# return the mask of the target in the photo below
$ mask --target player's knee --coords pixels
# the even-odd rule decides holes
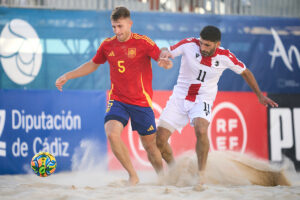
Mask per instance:
[[[209,141],[208,136],[206,131],[199,131],[197,132],[196,130],[197,143],[198,143],[202,146],[209,146]]]
[[[196,130],[196,134],[200,136],[207,135],[207,129],[201,128],[200,128]]]
[[[161,138],[162,137],[157,137],[156,140],[156,144],[159,149],[162,149],[165,143]]]
[[[156,144],[157,146],[160,150],[163,149],[164,146],[167,142],[168,138],[163,134],[160,134],[162,133],[158,131],[158,133],[156,139]]]
[[[150,153],[155,151],[156,148],[157,150],[157,147],[155,143],[149,142],[144,144],[143,145],[146,152]]]
[[[200,139],[204,139],[208,138],[207,133],[208,132],[207,129],[203,128],[199,128],[195,130],[196,136],[196,137]]]
[[[110,142],[110,143],[115,142],[119,140],[120,140],[120,135],[112,132],[110,132],[106,134],[108,139]]]

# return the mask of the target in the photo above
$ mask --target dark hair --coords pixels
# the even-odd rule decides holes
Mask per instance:
[[[211,41],[212,42],[216,42],[221,41],[221,33],[220,31],[217,27],[213,26],[207,26],[205,27],[204,27],[200,33],[200,37],[205,40]]]
[[[117,7],[112,11],[111,16],[111,20],[115,21],[121,18],[130,18],[130,11],[125,7]]]

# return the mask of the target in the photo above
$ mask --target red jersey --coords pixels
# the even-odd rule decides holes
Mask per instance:
[[[96,54],[92,60],[97,64],[102,64],[108,61],[110,66],[111,89],[109,93],[109,100],[116,100],[124,103],[146,107],[152,107],[152,97],[153,93],[152,86],[152,73],[151,58],[157,61],[160,54],[160,50],[154,42],[149,37],[133,33],[132,32],[130,39],[125,42],[119,42],[116,37],[108,38],[102,42]]]

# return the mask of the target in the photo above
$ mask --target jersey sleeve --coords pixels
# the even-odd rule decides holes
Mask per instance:
[[[235,55],[228,50],[228,52],[227,57],[228,57],[230,61],[229,60],[228,68],[235,72],[235,73],[240,74],[246,69],[246,65],[238,59],[237,59]]]
[[[176,57],[182,55],[184,52],[184,47],[187,45],[185,44],[194,43],[198,45],[199,45],[199,43],[198,39],[194,38],[186,38],[188,39],[184,39],[179,42],[178,43],[174,45],[169,47],[169,50],[173,57]]]
[[[152,58],[157,61],[160,55],[160,51],[161,52],[157,45],[156,44],[152,47],[150,47],[150,50],[148,55]]]
[[[186,39],[185,39],[183,40],[182,40],[176,44],[174,45],[169,47],[169,50],[173,57],[175,57],[179,56],[183,54],[183,46],[186,42],[185,43]]]
[[[160,52],[160,50],[154,41],[152,41],[149,37],[145,36],[143,36],[143,38],[147,47],[147,55],[151,57],[153,59],[157,61],[159,58],[161,50]]]
[[[98,49],[97,52],[93,58],[92,61],[97,64],[101,64],[105,63],[107,59],[106,58],[105,54],[104,53],[104,42],[103,42]]]

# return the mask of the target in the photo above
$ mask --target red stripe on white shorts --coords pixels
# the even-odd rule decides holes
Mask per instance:
[[[193,102],[196,100],[196,95],[197,95],[199,90],[201,86],[201,84],[191,84],[189,88],[187,96],[186,95],[185,99],[190,101]]]

